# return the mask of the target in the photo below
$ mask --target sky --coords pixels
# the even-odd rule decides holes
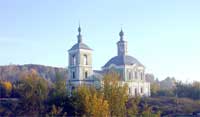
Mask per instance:
[[[111,58],[117,55],[117,46],[116,44],[119,39],[119,33],[122,27],[125,34],[125,40],[128,41],[128,54],[138,59],[141,63],[145,65],[147,73],[153,73],[160,81],[168,76],[173,77],[179,80],[188,81],[200,80],[200,0],[0,0],[0,65],[19,64],[19,65],[28,64],[37,64],[67,68],[68,64],[68,51],[77,41],[77,29],[80,21],[83,38],[83,42],[93,49],[93,68],[98,70]]]

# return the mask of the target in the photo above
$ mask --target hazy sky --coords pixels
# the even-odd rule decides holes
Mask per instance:
[[[116,42],[119,40],[119,32],[122,26],[125,34],[125,38],[128,42],[128,53],[136,58],[146,66],[146,71],[152,73],[161,80],[168,76],[173,76],[180,80],[186,80],[191,81],[196,80],[200,80],[200,0],[95,0],[14,0],[0,0],[0,65],[17,64],[39,64],[52,66],[67,67],[68,65],[68,49],[77,42],[77,28],[80,20],[82,29],[83,41],[93,49],[93,69],[100,69],[109,59],[117,54]]]

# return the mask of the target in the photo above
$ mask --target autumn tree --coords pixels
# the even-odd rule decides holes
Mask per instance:
[[[48,103],[52,105],[55,104],[57,106],[63,106],[65,99],[69,97],[67,97],[66,80],[64,78],[63,79],[59,73],[56,73],[56,76],[55,81],[56,82],[52,83],[49,95],[48,102]]]
[[[16,82],[15,87],[16,85],[15,89],[16,91],[19,95],[20,104],[19,107],[22,112],[18,113],[21,114],[26,114],[37,115],[43,112],[45,108],[44,106],[44,102],[47,98],[48,94],[48,82],[44,79],[38,76],[36,71],[34,70],[32,70],[31,73],[23,74],[18,82]]]
[[[128,100],[128,91],[127,93],[128,88],[126,84],[121,84],[123,83],[119,81],[120,78],[118,74],[114,72],[112,72],[110,73],[105,75],[103,79],[104,86],[103,89],[104,98],[108,101],[110,113],[110,116],[120,116],[122,117],[126,115],[126,103]]]
[[[193,93],[192,98],[198,100],[200,100],[200,82],[196,81],[192,83]]]
[[[150,90],[151,90],[151,94],[152,96],[156,96],[158,92],[159,90],[160,92],[160,87],[158,83],[151,83]]]
[[[109,107],[108,103],[104,98],[104,97],[101,93],[97,92],[97,91],[94,87],[90,87],[83,85],[78,87],[77,92],[78,95],[77,95],[79,99],[81,104],[83,104],[83,106],[85,113],[86,116],[104,117],[110,116],[109,115]]]
[[[198,81],[195,82],[186,84],[187,83],[178,82],[176,83],[176,87],[175,91],[174,91],[177,96],[180,97],[185,97],[190,98],[195,100],[199,100],[200,98],[200,82],[196,82]]]
[[[0,81],[0,97],[9,97],[11,93],[12,89],[12,85],[11,82],[7,81]]]
[[[127,116],[132,117],[136,117],[139,112],[139,107],[138,109],[140,101],[140,97],[135,97],[130,99],[128,100],[130,101],[128,101],[126,106],[127,110]]]
[[[71,115],[73,115],[74,111],[74,106],[72,101],[73,101],[72,97],[69,97],[68,93],[67,92],[66,79],[58,73],[56,73],[56,77],[55,80],[51,85],[50,91],[48,97],[47,101],[48,109],[48,113],[51,113],[48,115],[65,115],[66,113],[70,116]],[[56,114],[57,110],[59,113]]]
[[[64,98],[67,94],[66,83],[66,79],[62,77],[61,76],[59,73],[56,73],[55,83],[54,81],[53,86],[53,96],[56,96],[54,97],[59,96],[57,97],[64,96]]]
[[[63,108],[62,107],[58,107],[54,105],[52,105],[51,110],[50,112],[46,114],[46,117],[55,117],[60,116],[64,117],[68,114],[66,112],[62,113]]]
[[[145,103],[145,105],[144,105],[142,113],[144,117],[150,117],[152,115],[151,111],[152,109],[150,105],[149,107],[149,105]]]

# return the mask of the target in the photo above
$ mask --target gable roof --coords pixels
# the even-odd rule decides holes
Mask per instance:
[[[81,49],[92,50],[90,47],[85,44],[81,42],[82,43],[76,43],[75,46],[74,44],[70,50],[69,48],[69,52],[71,50]]]

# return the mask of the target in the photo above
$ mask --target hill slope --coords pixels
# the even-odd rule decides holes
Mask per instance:
[[[5,80],[13,82],[14,81],[18,79],[19,79],[20,75],[24,73],[27,73],[34,69],[39,75],[40,76],[52,82],[54,82],[55,76],[56,78],[56,73],[57,73],[62,76],[61,77],[66,79],[67,77],[67,69],[63,68],[53,67],[41,65],[28,64],[26,65],[14,65],[0,66],[0,80]]]

